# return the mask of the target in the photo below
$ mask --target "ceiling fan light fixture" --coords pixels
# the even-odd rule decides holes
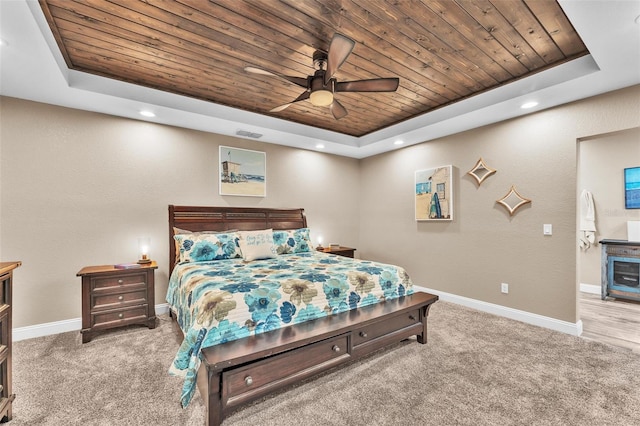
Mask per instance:
[[[323,89],[314,91],[310,95],[310,102],[315,106],[327,106],[333,103],[333,93],[328,90]]]

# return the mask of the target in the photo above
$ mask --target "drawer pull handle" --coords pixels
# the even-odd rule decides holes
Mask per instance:
[[[124,296],[122,295],[118,297],[118,300],[122,301],[124,298]]]
[[[253,384],[253,380],[251,376],[247,376],[244,381],[246,385],[247,386],[251,386]]]
[[[332,348],[333,351],[336,352],[336,353],[341,351],[340,347],[338,345],[334,345]]]
[[[118,284],[122,284],[123,282],[122,278],[121,280],[120,278],[118,281]]]
[[[122,319],[124,316],[124,315],[125,314],[121,313],[117,315],[119,316],[118,317]]]
[[[368,336],[366,332],[364,331],[362,331],[359,333],[360,337],[365,338]]]
[[[409,315],[409,319],[413,321],[416,320],[415,316],[413,315]]]

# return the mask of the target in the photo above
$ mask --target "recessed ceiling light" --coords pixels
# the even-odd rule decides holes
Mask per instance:
[[[324,149],[325,147],[325,145],[321,143],[317,143],[315,147],[318,149]]]
[[[403,144],[404,142],[400,140],[398,140],[394,142],[394,145],[398,145],[398,146]]]
[[[532,108],[538,105],[538,102],[532,101],[531,102],[527,102],[521,105],[522,110],[523,109],[527,109]]]
[[[157,116],[151,111],[146,110],[142,110],[141,112],[140,110],[140,115],[147,117],[153,117]]]

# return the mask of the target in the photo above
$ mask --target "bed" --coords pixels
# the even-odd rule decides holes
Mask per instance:
[[[423,345],[427,340],[427,314],[438,296],[413,291],[411,280],[403,269],[395,266],[326,254],[312,249],[304,209],[282,209],[175,206],[169,205],[170,280],[167,297],[172,317],[181,330],[184,339],[169,371],[185,378],[181,403],[186,406],[197,387],[207,407],[206,425],[220,425],[228,414],[242,405],[307,378],[413,336]],[[268,238],[272,255],[251,257],[256,248],[250,245],[257,241],[258,246]],[[214,250],[201,248],[200,241],[215,241]]]

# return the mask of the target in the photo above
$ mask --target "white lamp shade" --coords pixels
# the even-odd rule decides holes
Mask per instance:
[[[327,106],[333,103],[333,94],[328,90],[316,90],[310,94],[310,101],[313,105],[318,106]]]
[[[150,238],[146,237],[143,237],[138,239],[138,244],[140,256],[140,261],[148,261],[149,259],[150,247]]]

